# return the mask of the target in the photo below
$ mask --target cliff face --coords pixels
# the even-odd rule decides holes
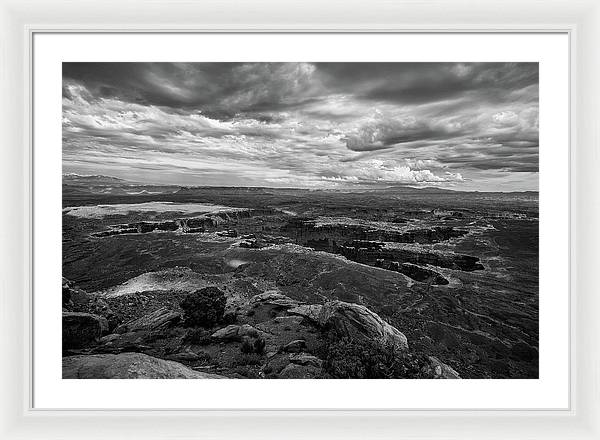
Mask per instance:
[[[95,237],[102,237],[125,234],[140,234],[158,231],[179,231],[185,233],[193,233],[204,232],[209,229],[224,225],[234,221],[244,220],[255,216],[266,215],[271,215],[275,211],[264,209],[250,209],[246,210],[225,211],[196,217],[152,222],[140,222],[112,225],[110,230],[90,234]]]
[[[395,230],[380,229],[354,224],[345,224],[341,222],[333,224],[320,224],[311,220],[294,219],[284,227],[284,231],[293,236],[297,243],[318,250],[339,254],[353,261],[403,273],[416,281],[427,282],[434,284],[448,284],[448,280],[433,270],[422,267],[427,265],[462,271],[484,270],[477,257],[428,249],[426,245],[438,243],[454,238],[464,236],[468,231],[451,227],[441,227]],[[407,244],[408,246],[387,247],[385,243],[394,243]],[[410,246],[411,243],[425,246]]]
[[[328,246],[345,243],[349,241],[368,241],[402,243],[412,243],[429,244],[441,242],[454,238],[464,236],[468,231],[456,229],[452,227],[440,227],[413,229],[406,229],[401,231],[380,229],[376,229],[359,225],[338,223],[334,224],[318,224],[314,221],[298,219],[293,219],[283,229],[295,236],[297,243],[304,243],[310,241],[318,242],[324,240],[328,241]]]

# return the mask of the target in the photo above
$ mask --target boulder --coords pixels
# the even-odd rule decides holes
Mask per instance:
[[[315,356],[311,355],[307,353],[293,353],[289,355],[290,362],[300,365],[308,365],[319,368],[323,365],[323,361]]]
[[[283,351],[290,353],[298,353],[302,351],[306,348],[306,341],[302,339],[297,339],[299,340],[294,340],[290,342],[283,347]]]
[[[260,332],[254,327],[248,324],[244,324],[239,327],[237,334],[238,338],[247,337],[255,338],[259,337],[262,332]]]
[[[289,356],[284,353],[267,353],[267,363],[262,369],[264,373],[268,377],[275,377],[290,363]]]
[[[79,348],[84,347],[95,341],[108,332],[108,323],[106,318],[88,313],[70,312],[63,312],[62,317],[62,339],[63,349],[72,348]]]
[[[102,337],[98,342],[106,344],[107,343],[111,343],[116,340],[117,340],[122,336],[119,334],[114,334],[114,333]]]
[[[120,325],[114,330],[114,333],[123,333],[144,330],[157,330],[167,328],[181,320],[181,314],[165,307],[162,307],[154,311],[139,318]]]
[[[320,313],[323,305],[317,304],[312,305],[300,305],[288,310],[287,313],[291,315],[295,315],[300,316],[314,323],[318,323]]]
[[[232,324],[218,330],[213,333],[211,337],[215,339],[226,340],[234,340],[238,338],[238,332],[241,326]]]
[[[322,369],[311,365],[301,365],[290,363],[279,373],[279,378],[284,379],[312,379],[321,377],[323,373]]]
[[[233,324],[216,331],[210,336],[215,339],[226,340],[239,340],[244,337],[248,337],[255,338],[261,335],[257,329],[250,325],[246,324],[240,326]]]
[[[293,308],[298,306],[299,302],[285,295],[279,293],[275,291],[269,291],[253,296],[250,300],[250,304],[254,304],[261,303],[270,305],[282,308]]]
[[[406,336],[397,329],[386,322],[375,313],[364,306],[356,304],[339,301],[332,301],[327,303],[323,306],[319,315],[319,324],[325,329],[332,330],[339,338],[343,337],[368,342],[373,341],[377,341],[384,344],[388,344],[402,350],[408,349],[408,344]]]
[[[117,354],[82,355],[63,357],[63,379],[222,379],[222,376],[195,371],[177,362],[160,359],[140,353],[123,353]]]
[[[428,356],[429,366],[425,367],[425,373],[431,376],[436,379],[460,379],[460,375],[452,368],[446,364],[442,363],[438,358],[432,356]]]

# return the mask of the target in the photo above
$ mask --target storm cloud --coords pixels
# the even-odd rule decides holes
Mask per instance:
[[[315,187],[382,186],[400,184],[486,191],[538,190],[539,140],[538,63],[63,63],[63,167],[65,172],[104,174],[146,182],[208,185]]]

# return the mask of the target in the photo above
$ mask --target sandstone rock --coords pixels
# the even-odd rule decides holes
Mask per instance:
[[[429,367],[426,367],[427,369],[426,373],[432,374],[434,378],[439,379],[460,379],[460,375],[452,368],[446,364],[442,363],[438,358],[432,356],[428,356],[429,361],[430,363]]]
[[[100,340],[100,345],[94,348],[93,353],[111,353],[134,352],[143,352],[152,348],[151,347],[146,339],[150,335],[150,331],[146,330],[141,330],[139,331],[119,334],[114,337],[114,335],[107,335],[107,337]]]
[[[211,337],[215,339],[226,340],[234,340],[238,338],[238,333],[240,326],[233,324],[218,330],[213,333]]]
[[[166,357],[170,360],[171,360],[179,362],[185,361],[190,362],[196,361],[201,358],[196,354],[192,352],[188,351],[186,352],[181,352],[173,354],[172,354]]]
[[[62,290],[62,305],[65,306],[70,306],[72,305],[71,296],[71,290],[68,284],[63,283]],[[64,277],[63,280],[64,282]]]
[[[244,324],[239,327],[237,334],[238,338],[247,337],[255,338],[259,336],[263,332],[259,332],[256,328],[248,324]]]
[[[219,379],[224,377],[216,375],[195,371],[177,362],[160,359],[140,353],[124,353],[120,354],[108,354],[71,356],[63,358],[63,379]]]
[[[113,331],[116,333],[123,333],[141,330],[157,330],[166,328],[180,321],[181,319],[181,314],[165,307],[161,307],[153,312],[136,319],[120,325]]]
[[[286,352],[293,353],[297,353],[303,351],[306,347],[306,341],[302,339],[297,339],[299,340],[294,340],[290,342],[283,347],[283,350]]]
[[[63,312],[62,317],[62,337],[63,349],[68,348],[81,348],[99,339],[104,334],[108,332],[108,321],[103,317],[87,313],[69,312]]]
[[[263,372],[268,375],[276,375],[280,373],[290,362],[288,354],[283,353],[277,353],[269,356],[266,364],[263,368]]]
[[[279,293],[275,291],[268,291],[254,296],[250,299],[250,303],[253,304],[261,303],[275,306],[283,308],[291,308],[299,306],[299,302],[285,295]]]
[[[226,340],[239,340],[245,337],[255,338],[260,336],[261,332],[254,327],[248,324],[241,325],[241,326],[233,324],[225,327],[214,332],[211,337],[215,339]]]
[[[323,361],[315,356],[311,355],[307,353],[293,353],[289,355],[290,362],[301,365],[308,365],[319,368],[322,366]]]
[[[339,337],[346,337],[352,339],[362,340],[367,342],[372,341],[378,341],[382,343],[392,345],[399,349],[408,349],[408,344],[406,336],[397,329],[384,321],[376,314],[364,306],[340,301],[332,301],[327,303],[323,306],[319,315],[319,323],[323,328],[331,330]]]
[[[307,319],[312,322],[318,323],[320,313],[323,305],[315,304],[312,305],[300,305],[288,310],[287,313],[293,315],[297,315]]]
[[[120,338],[120,336],[119,334],[115,334],[113,333],[100,338],[99,342],[102,343],[109,343],[114,341]]]
[[[279,373],[279,378],[284,379],[308,379],[317,378],[321,376],[323,372],[320,368],[310,365],[301,365],[290,363]]]

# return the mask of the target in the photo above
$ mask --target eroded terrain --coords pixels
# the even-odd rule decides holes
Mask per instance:
[[[399,331],[406,338],[409,352],[433,370],[422,377],[437,377],[451,370],[464,378],[527,378],[538,377],[538,193],[462,193],[426,189],[396,188],[374,191],[320,191],[254,188],[197,188],[155,187],[146,189],[118,182],[100,183],[65,181],[63,197],[63,276],[68,297],[63,306],[66,313],[90,313],[107,320],[100,339],[63,347],[71,375],[78,377],[101,377],[97,370],[81,367],[90,357],[132,353],[178,363],[203,374],[242,378],[273,377],[328,377],[325,328],[331,330],[331,308],[347,318],[343,303],[386,335]],[[188,294],[204,287],[218,287],[227,297],[226,320],[210,328],[198,330],[182,325],[180,303]],[[240,350],[245,337],[264,339],[265,348],[251,355]]]

